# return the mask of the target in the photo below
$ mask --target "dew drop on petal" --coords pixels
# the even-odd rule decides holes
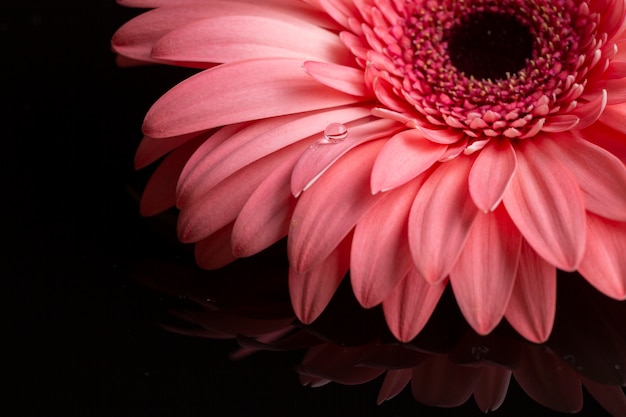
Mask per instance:
[[[342,141],[346,139],[348,135],[348,131],[345,125],[338,123],[331,123],[323,130],[324,137],[321,142],[324,143],[337,143]]]

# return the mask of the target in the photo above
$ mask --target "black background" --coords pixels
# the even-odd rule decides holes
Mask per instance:
[[[3,244],[2,255],[3,308],[2,365],[2,414],[8,416],[240,416],[254,414],[281,416],[483,416],[470,398],[465,407],[449,410],[422,407],[411,398],[409,391],[378,407],[375,402],[380,380],[356,388],[334,384],[315,389],[300,386],[294,368],[301,354],[264,352],[235,363],[226,357],[236,346],[233,341],[216,341],[181,336],[164,331],[155,324],[165,306],[161,298],[135,282],[130,275],[139,259],[172,250],[171,257],[184,256],[184,250],[169,240],[168,232],[155,231],[154,225],[138,216],[137,194],[147,175],[133,170],[132,157],[141,137],[140,124],[151,102],[189,72],[162,67],[117,68],[108,43],[115,29],[140,11],[119,7],[112,0],[26,1],[0,6],[1,104]],[[493,416],[560,415],[534,403],[513,382],[506,402]],[[588,395],[581,416],[605,415]]]

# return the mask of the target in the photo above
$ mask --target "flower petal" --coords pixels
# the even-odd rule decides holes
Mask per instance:
[[[411,381],[412,371],[409,367],[408,369],[389,369],[386,374],[377,399],[377,404],[379,405],[386,401],[391,399],[398,395],[409,383]]]
[[[604,385],[587,378],[581,377],[582,381],[585,388],[591,395],[607,412],[613,416],[619,416],[626,415],[626,395],[620,386]]]
[[[321,176],[314,186],[300,197],[292,218],[288,239],[288,253],[291,265],[298,273],[306,272],[329,255],[332,250],[353,228],[362,215],[379,200],[379,196],[372,196],[369,191],[369,177],[375,156],[383,145],[383,141],[371,141],[356,148],[340,159]],[[331,144],[326,146],[336,146]]]
[[[587,210],[610,219],[620,221],[626,221],[626,166],[616,157],[609,152],[583,139],[570,135],[565,134],[544,143],[546,151],[550,154],[552,158],[557,159],[571,172],[576,179],[583,193]]]
[[[349,56],[339,37],[331,32],[306,22],[291,19],[287,20],[280,15],[274,17],[252,16],[247,11],[246,15],[221,15],[201,20],[171,31],[157,41],[152,50],[152,57],[161,60],[184,62],[208,62],[223,63],[250,59],[270,57],[295,58],[302,60],[319,60],[346,64],[350,63]]]
[[[355,228],[351,258],[351,265],[350,272],[353,291],[360,304],[365,308],[369,308],[381,303],[412,267],[412,261],[408,244],[407,220],[409,210],[421,181],[414,181],[403,187],[385,194],[380,202],[369,210],[358,222]]]
[[[364,77],[363,70],[343,65],[338,65],[339,60],[335,59],[333,63],[308,61],[303,64],[305,71],[313,78],[322,84],[334,89],[353,96],[373,97],[372,93],[366,86],[364,82]]]
[[[461,254],[450,273],[450,283],[461,311],[466,319],[476,332],[482,335],[490,333],[500,321],[504,315],[514,284],[519,260],[522,237],[502,207],[492,213],[478,215],[473,225]]]
[[[509,214],[528,243],[546,260],[562,270],[575,270],[583,256],[586,238],[585,211],[582,193],[572,174],[558,161],[542,149],[549,137],[544,137],[543,142],[540,138],[521,141],[517,146],[518,168],[504,197],[503,202]]]
[[[626,300],[626,223],[608,220],[588,213],[587,219],[588,241],[583,259],[578,269],[581,274],[598,290],[610,297],[621,300]]]
[[[433,312],[447,284],[446,280],[440,282],[435,284],[429,284],[419,275],[414,268],[407,275],[392,291],[383,302],[383,310],[388,327],[395,337],[402,342],[408,342],[418,335],[427,323]]]
[[[492,211],[499,205],[508,186],[515,172],[517,164],[517,159],[513,148],[508,140],[501,140],[497,141],[491,141],[481,150],[474,163],[469,175],[469,191],[475,204],[484,212]]]
[[[356,103],[361,99],[341,93],[323,86],[308,76],[301,68],[301,60],[273,58],[228,63],[208,69],[185,80],[164,94],[149,110],[144,121],[144,134],[157,138],[175,136],[208,129],[219,126],[258,119],[334,107]]]
[[[448,275],[462,250],[478,211],[470,197],[467,184],[467,179],[472,163],[472,158],[462,156],[449,163],[443,163],[435,169],[418,192],[409,216],[409,242],[415,265],[419,273],[430,283],[438,282]]]
[[[377,158],[372,172],[371,185],[372,193],[393,189],[409,181],[425,171],[438,161],[441,156],[445,153],[447,146],[435,143],[425,139],[417,129],[409,129],[396,134],[386,143]]]
[[[360,107],[347,107],[303,114],[282,116],[256,121],[242,128],[232,132],[228,139],[215,146],[200,149],[189,162],[182,173],[178,188],[178,204],[183,207],[186,202],[192,200],[200,193],[210,189],[238,170],[255,161],[281,149],[321,132],[327,125],[333,122],[347,123],[366,116],[369,112],[368,108]],[[307,143],[302,143],[303,148],[314,139],[310,139]]]
[[[289,291],[293,308],[298,319],[304,323],[309,324],[319,317],[330,301],[349,268],[351,236],[347,236],[336,248],[332,249],[327,257],[313,268],[303,273],[297,272],[294,267],[289,267]]]
[[[495,366],[485,365],[481,367],[481,372],[474,391],[474,398],[480,410],[485,413],[496,410],[503,404],[508,389],[512,372],[506,368]]]
[[[367,142],[391,135],[403,127],[394,121],[384,120],[377,120],[352,127],[348,126],[348,135],[346,139],[340,142],[334,143],[325,143],[321,137],[320,142],[313,144],[303,153],[301,158],[294,169],[292,177],[291,188],[294,195],[298,196],[316,182],[324,172],[349,151]]]
[[[522,245],[521,252],[515,285],[505,313],[505,318],[524,338],[535,343],[544,343],[551,334],[556,310],[556,269],[537,254],[525,241]]]
[[[194,253],[197,265],[202,268],[210,270],[218,269],[230,263],[236,259],[231,249],[231,236],[233,224],[230,223],[209,236],[197,242],[194,247]]]

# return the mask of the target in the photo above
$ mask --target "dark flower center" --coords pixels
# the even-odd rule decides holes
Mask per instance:
[[[466,76],[481,80],[495,80],[504,79],[522,69],[526,66],[526,61],[532,58],[533,44],[533,38],[528,27],[519,22],[514,16],[492,12],[484,12],[467,15],[461,22],[450,29],[447,35],[448,51],[451,62],[459,71],[463,72]]]

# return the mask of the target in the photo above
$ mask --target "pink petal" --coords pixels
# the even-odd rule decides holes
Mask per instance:
[[[189,162],[182,173],[178,188],[178,205],[184,205],[187,200],[193,199],[200,189],[207,190],[213,187],[238,170],[251,163],[281,149],[315,134],[319,134],[327,125],[333,122],[347,123],[365,116],[369,114],[369,109],[362,107],[347,107],[317,112],[283,116],[253,122],[245,127],[232,132],[228,138],[217,145],[208,147],[202,147]]]
[[[363,70],[337,64],[338,59],[332,63],[308,61],[303,64],[305,71],[313,78],[322,84],[334,89],[353,96],[373,97],[372,93],[366,86],[364,80],[364,75]]]
[[[369,308],[381,303],[412,267],[412,261],[408,244],[407,220],[409,210],[421,181],[413,181],[405,186],[384,195],[381,201],[364,215],[358,222],[355,229],[351,257],[350,275],[354,294],[361,305],[365,308]]]
[[[176,198],[176,187],[180,173],[189,158],[206,138],[201,136],[186,142],[168,155],[153,173],[146,185],[140,203],[140,213],[144,216],[151,216],[162,212],[175,206]]]
[[[608,220],[588,213],[587,220],[588,240],[585,253],[578,271],[597,289],[608,296],[620,300],[626,300],[626,223]]]
[[[290,192],[289,184],[295,158],[292,163],[285,162],[272,172],[263,181],[252,194],[242,208],[235,222],[232,235],[233,252],[236,257],[247,257],[259,252],[286,236],[289,229],[290,219],[296,204],[296,200]]]
[[[201,195],[187,206],[181,208],[178,224],[178,231],[179,239],[183,242],[195,242],[213,233],[225,225],[235,220],[240,211],[252,193],[269,174],[292,157],[294,153],[298,153],[297,149],[286,148],[267,157],[245,167],[234,174],[209,191]]]
[[[302,21],[287,19],[280,15],[270,17],[250,15],[248,11],[245,15],[230,15],[226,14],[200,20],[169,32],[157,41],[152,50],[152,58],[171,61],[190,62],[217,62],[221,63],[269,57],[296,58],[302,60],[315,60],[349,64],[349,54],[337,35],[319,27]]]
[[[558,411],[568,413],[575,413],[581,410],[583,401],[581,384],[575,372],[564,362],[549,350],[531,346],[524,346],[522,357],[519,367],[514,370],[514,377],[523,390],[533,399],[543,405]]]
[[[167,92],[150,109],[144,121],[144,134],[156,138],[174,136],[205,130],[219,126],[258,119],[340,106],[358,102],[360,99],[337,92],[322,85],[309,77],[301,68],[301,60],[293,59],[270,58],[230,63],[208,69],[185,80]]]
[[[506,209],[528,243],[546,260],[561,269],[570,271],[576,269],[583,255],[586,241],[585,211],[582,193],[575,179],[565,167],[542,148],[551,137],[544,137],[543,141],[539,138],[519,142],[517,150],[518,164],[517,171],[503,199]]]
[[[473,225],[461,254],[450,273],[450,282],[460,309],[468,322],[476,332],[482,335],[490,333],[497,325],[504,315],[514,284],[519,260],[522,237],[502,207],[492,213],[478,215]]]
[[[202,138],[206,139],[209,135],[208,131],[200,134],[196,133],[168,138],[157,139],[146,136],[144,136],[139,145],[136,152],[134,161],[135,169],[140,169],[154,162],[168,153],[180,146],[195,138]]]
[[[469,191],[475,204],[484,212],[492,211],[499,205],[508,186],[516,170],[517,162],[515,151],[508,140],[498,140],[496,141],[491,141],[479,153],[473,165],[469,175]]]
[[[413,268],[408,274],[393,290],[383,302],[383,310],[387,324],[390,330],[395,337],[402,342],[408,342],[418,335],[427,323],[435,308],[447,284],[447,280],[434,284],[428,284]]]
[[[379,405],[386,401],[391,399],[398,395],[408,384],[410,382],[412,375],[412,369],[391,369],[387,371],[377,399],[377,404]]]
[[[619,221],[626,221],[626,166],[616,157],[607,151],[588,141],[571,135],[562,135],[542,144],[551,158],[558,159],[574,176],[583,192],[585,199],[585,205],[588,210],[604,217]]]
[[[507,393],[512,373],[510,370],[501,367],[485,365],[481,367],[481,372],[474,391],[474,398],[480,410],[486,413],[497,410],[503,403]]]
[[[401,132],[393,136],[385,145],[376,160],[372,173],[371,185],[372,193],[393,189],[413,179],[431,167],[445,152],[448,147],[426,140],[417,129],[409,129]]]
[[[619,386],[604,385],[587,378],[581,377],[582,381],[585,388],[600,405],[611,415],[617,417],[626,415],[626,395],[621,387]]]
[[[522,246],[518,270],[514,288],[505,313],[506,320],[525,338],[535,343],[542,343],[546,341],[551,333],[555,315],[556,305],[556,269],[537,254],[525,241]]]
[[[294,169],[292,177],[291,188],[294,195],[299,196],[301,192],[307,189],[317,181],[320,176],[344,155],[353,149],[367,142],[388,136],[392,134],[402,127],[399,124],[393,121],[382,119],[363,124],[353,127],[348,126],[348,135],[346,139],[340,142],[334,143],[315,143],[305,151]]]
[[[418,192],[409,216],[409,242],[415,266],[420,274],[430,283],[438,282],[447,276],[457,259],[469,234],[470,229],[479,211],[470,198],[467,183],[467,179],[472,163],[472,159],[468,157],[459,157],[447,163],[443,163],[435,169]]]
[[[306,272],[302,273],[297,272],[293,267],[289,267],[289,289],[292,305],[296,315],[301,322],[309,324],[319,317],[328,304],[349,268],[351,236],[347,236],[336,248],[331,250],[330,254],[313,268]]]
[[[473,367],[456,365],[449,360],[447,355],[433,354],[432,356],[414,367],[411,386],[413,395],[417,401],[428,406],[445,407],[456,407],[461,405],[467,401],[471,395],[473,391],[480,373],[480,369]]]
[[[604,89],[597,97],[590,101],[585,103],[581,103],[574,109],[573,113],[580,118],[580,122],[576,126],[577,129],[582,129],[595,123],[604,111],[607,104],[607,93]]]
[[[354,149],[339,160],[325,172],[312,188],[303,193],[298,202],[291,221],[288,243],[288,252],[291,266],[298,272],[306,272],[329,255],[332,250],[353,228],[361,216],[379,200],[379,196],[372,196],[369,191],[369,177],[375,156],[383,145],[383,141],[371,141]]]
[[[201,268],[212,270],[218,269],[230,263],[236,259],[231,250],[231,241],[232,223],[225,226],[211,235],[199,241],[195,244],[194,251],[196,262]]]

